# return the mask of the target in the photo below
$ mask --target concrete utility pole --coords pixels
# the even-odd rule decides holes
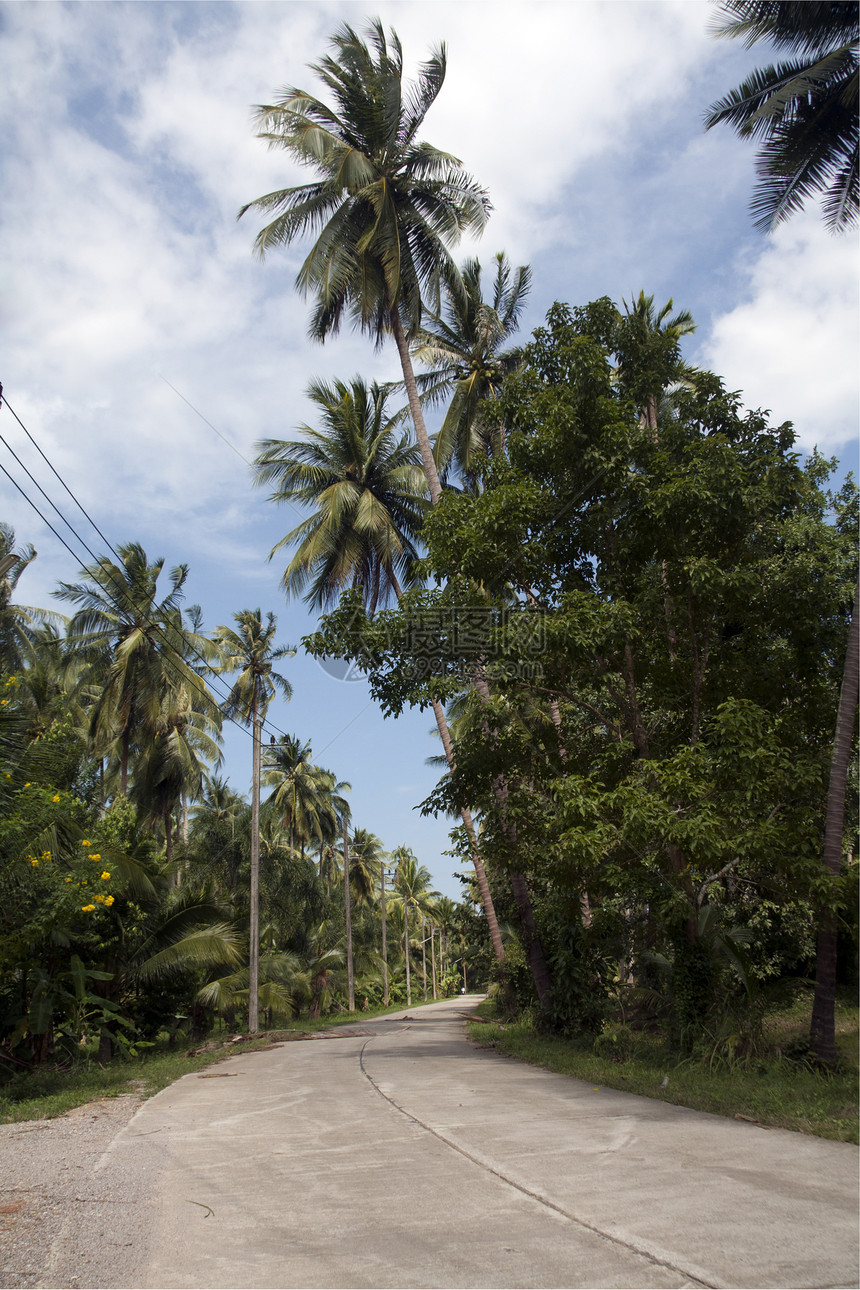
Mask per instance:
[[[387,928],[386,919],[385,886],[386,871],[384,862],[381,862],[381,903],[382,937],[383,981],[384,992],[383,1003],[386,1009],[389,1005],[389,989],[387,955]]]
[[[343,845],[344,867],[345,906],[347,953],[348,991],[348,1011],[355,1012],[353,955],[351,918],[351,904],[349,858],[348,827],[346,815],[343,815]]]
[[[259,873],[261,742],[261,722],[256,700],[252,708],[252,809],[251,834],[250,914],[249,938],[250,942],[248,1024],[249,1033],[258,1034],[259,984]]]

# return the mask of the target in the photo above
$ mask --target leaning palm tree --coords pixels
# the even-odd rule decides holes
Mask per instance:
[[[441,492],[408,347],[420,327],[425,299],[437,306],[441,281],[457,277],[449,249],[464,232],[482,232],[490,209],[488,197],[454,157],[418,139],[418,133],[443,84],[446,70],[445,45],[433,51],[410,87],[403,84],[403,56],[399,38],[375,19],[369,26],[365,43],[347,23],[332,37],[333,54],[311,67],[330,93],[333,107],[301,89],[288,88],[275,103],[256,108],[261,139],[317,172],[316,182],[273,191],[243,206],[240,217],[251,208],[273,217],[258,234],[254,245],[260,255],[312,232],[318,235],[296,278],[300,291],[317,297],[310,333],[320,340],[337,333],[345,314],[380,345],[386,335],[394,335],[413,420],[433,503]]]
[[[473,478],[475,457],[480,453],[504,451],[504,433],[502,421],[487,414],[498,397],[504,377],[520,363],[522,348],[508,344],[517,329],[530,286],[531,270],[525,265],[513,271],[504,252],[496,255],[496,268],[491,300],[483,299],[481,264],[475,257],[466,261],[459,276],[446,284],[444,311],[428,318],[413,340],[412,351],[417,360],[432,371],[420,380],[423,402],[433,404],[445,397],[451,397],[444,419],[435,440],[434,453],[437,467],[443,474],[452,460],[466,480]]]
[[[858,162],[860,158],[858,118],[858,6],[855,0],[806,0],[802,3],[780,0],[723,0],[720,9],[723,19],[714,29],[715,35],[741,38],[747,47],[762,39],[794,55],[787,61],[756,70],[742,84],[709,108],[705,128],[728,121],[742,137],[757,139],[761,145],[757,163],[758,183],[751,205],[757,227],[767,232],[801,208],[808,198],[822,193],[825,222],[835,232],[856,224],[858,213]]]
[[[401,576],[410,583],[420,523],[428,502],[415,451],[396,439],[398,419],[385,414],[388,391],[354,380],[349,387],[338,381],[331,386],[311,385],[310,395],[323,412],[325,431],[304,427],[305,441],[265,441],[256,462],[256,482],[275,485],[269,499],[277,503],[300,503],[314,508],[313,513],[279,543],[272,554],[292,540],[297,547],[281,578],[287,596],[302,595],[306,603],[319,608],[328,607],[346,587],[359,587],[370,613],[391,594],[400,599],[397,558],[405,558]],[[482,900],[497,960],[504,961],[504,951],[486,875],[480,858],[471,814],[464,808],[463,819],[472,844],[473,859],[481,884]],[[432,706],[449,765],[454,756],[442,703],[434,697]]]
[[[229,674],[239,673],[224,704],[224,715],[252,726],[252,808],[251,833],[249,1032],[256,1033],[258,1029],[259,1007],[259,831],[261,748],[261,730],[269,704],[278,689],[287,701],[293,692],[289,682],[273,669],[273,662],[295,654],[294,648],[274,646],[276,619],[270,611],[264,626],[260,610],[243,610],[234,616],[237,630],[220,625],[216,630],[216,641],[221,657],[220,671]]]

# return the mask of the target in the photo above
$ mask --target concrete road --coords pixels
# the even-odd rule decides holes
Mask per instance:
[[[336,1035],[233,1058],[202,1075],[188,1075],[144,1105],[100,1160],[80,1222],[70,1223],[55,1249],[50,1286],[114,1287],[846,1287],[858,1285],[858,1153],[854,1147],[692,1112],[544,1072],[468,1045],[460,1010],[477,1002],[469,997],[336,1031]]]

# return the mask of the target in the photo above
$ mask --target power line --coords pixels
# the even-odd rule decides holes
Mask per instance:
[[[64,488],[118,561],[122,564],[122,557],[99,528],[62,478],[2,393],[3,387],[0,383],[0,406],[5,405]],[[104,568],[105,560],[96,555],[44,490],[2,435],[0,440],[85,551],[90,555],[94,562]],[[1,464],[0,468],[77,563],[81,563],[80,556],[71,548],[24,490]],[[181,657],[159,623],[143,614],[144,621],[159,634],[167,646],[177,657]],[[192,654],[209,670],[208,662],[188,638],[187,634],[183,629],[183,636]],[[213,674],[212,680],[221,686],[225,701],[229,698],[230,690],[217,674]],[[251,738],[253,734],[245,725],[224,713],[225,717]],[[287,734],[271,720],[264,720],[263,729],[267,727],[282,735]],[[121,612],[121,603],[108,593],[108,597],[114,608]],[[201,688],[206,684],[200,676]]]

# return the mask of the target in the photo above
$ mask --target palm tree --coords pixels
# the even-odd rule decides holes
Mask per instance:
[[[669,300],[658,312],[655,308],[654,297],[640,291],[638,298],[629,304],[624,300],[624,313],[618,315],[612,342],[618,364],[614,374],[614,382],[622,395],[630,399],[639,410],[640,426],[649,430],[655,438],[658,427],[658,409],[661,397],[669,390],[691,385],[696,375],[696,369],[686,364],[680,354],[680,340],[697,329],[689,310],[681,310],[672,316],[673,300]]]
[[[234,822],[246,807],[244,800],[229,787],[229,780],[220,778],[217,773],[204,771],[200,794],[190,812],[195,820],[209,818]]]
[[[487,196],[454,157],[417,138],[424,119],[443,86],[446,69],[445,45],[433,51],[411,86],[403,86],[403,51],[395,31],[387,38],[381,21],[375,19],[368,28],[366,44],[347,23],[331,38],[334,53],[311,67],[334,99],[332,107],[303,90],[288,88],[277,102],[256,109],[261,138],[317,172],[318,181],[272,192],[244,206],[274,216],[258,234],[254,245],[260,255],[312,232],[318,235],[296,278],[298,289],[317,298],[310,331],[319,341],[337,333],[345,313],[379,344],[389,332],[397,345],[411,413],[433,504],[442,493],[421,408],[408,345],[420,327],[425,296],[436,305],[441,281],[457,276],[448,248],[466,231],[481,232],[491,209]]]
[[[357,904],[370,904],[374,899],[381,869],[387,858],[382,842],[376,835],[363,828],[356,828],[353,832],[350,849],[351,875],[351,883]]]
[[[316,512],[284,538],[275,551],[293,539],[300,545],[281,578],[287,597],[299,594],[310,604],[325,608],[346,586],[359,586],[372,613],[391,591],[400,600],[401,590],[394,572],[394,552],[409,553],[409,569],[426,500],[415,455],[394,440],[396,419],[385,416],[386,391],[371,386],[370,394],[358,379],[349,388],[340,381],[329,387],[311,385],[310,395],[323,410],[327,433],[305,428],[311,444],[300,441],[266,441],[256,462],[257,481],[277,484],[270,500],[315,506]],[[462,814],[469,837],[494,951],[500,963],[505,959],[489,886],[479,853],[473,821],[467,809]],[[431,700],[449,766],[454,756],[441,701]],[[375,517],[372,528],[363,519],[366,515]],[[383,524],[392,530],[383,537],[380,530]]]
[[[328,608],[347,584],[361,589],[372,612],[392,594],[399,599],[403,583],[413,583],[412,566],[417,556],[414,543],[427,502],[419,454],[406,433],[397,433],[402,414],[389,415],[385,409],[389,390],[356,377],[351,383],[314,381],[307,393],[321,414],[322,429],[301,425],[303,440],[264,440],[255,463],[256,484],[275,483],[269,501],[311,504],[315,512],[292,530],[273,548],[270,559],[285,546],[297,546],[280,580],[288,594],[304,593],[305,602],[317,608]]]
[[[487,406],[498,398],[503,378],[519,364],[522,350],[518,347],[504,348],[516,331],[531,283],[531,270],[525,265],[513,272],[504,252],[497,255],[491,303],[484,300],[481,285],[482,266],[475,257],[466,261],[459,276],[446,284],[444,315],[435,314],[419,329],[411,348],[416,359],[433,372],[420,380],[424,401],[431,404],[448,395],[452,397],[434,446],[436,466],[443,473],[452,459],[465,479],[473,477],[475,455],[484,452],[501,452],[504,448],[504,427],[487,416]]]
[[[69,622],[68,641],[71,648],[79,651],[99,689],[90,719],[90,736],[97,748],[105,749],[119,742],[120,795],[127,795],[131,743],[140,732],[155,730],[166,686],[184,684],[189,692],[202,699],[208,695],[204,681],[188,662],[189,636],[183,625],[179,606],[188,572],[188,565],[179,565],[170,572],[170,592],[158,602],[157,583],[165,561],[160,557],[151,565],[142,547],[137,542],[119,546],[120,565],[105,557],[81,570],[85,580],[76,584],[60,583],[55,596],[79,606]],[[208,650],[211,643],[195,636],[193,643],[197,652]]]
[[[411,1006],[411,983],[409,929],[410,913],[415,912],[423,919],[431,912],[438,893],[431,889],[432,876],[426,866],[420,865],[413,852],[405,846],[400,846],[391,853],[391,861],[396,867],[394,902],[402,907],[404,919],[404,942],[406,965],[407,995],[407,1005]],[[426,973],[425,969],[425,994],[426,998]],[[422,954],[424,949],[422,936]]]
[[[751,204],[756,226],[767,232],[802,207],[808,198],[823,192],[825,222],[832,231],[844,230],[858,221],[858,9],[855,0],[806,0],[802,3],[786,3],[782,0],[724,0],[719,9],[724,17],[713,34],[742,39],[747,48],[762,39],[794,55],[787,61],[756,70],[741,85],[710,107],[705,123],[707,129],[726,120],[742,137],[753,138],[762,143],[756,166],[760,179]]]
[[[29,544],[20,552],[15,551],[15,531],[10,525],[0,522],[0,670],[13,673],[21,668],[24,658],[30,655],[30,634],[35,624],[34,619],[37,612],[24,606],[13,604],[11,598],[22,572],[37,556],[35,549]]]
[[[222,659],[220,670],[229,674],[239,673],[224,704],[224,715],[240,720],[252,728],[252,810],[251,835],[249,1033],[258,1031],[259,944],[259,825],[261,746],[261,728],[270,702],[278,689],[287,701],[293,692],[289,682],[273,669],[273,662],[296,653],[289,647],[274,647],[276,619],[270,611],[264,626],[260,609],[242,611],[234,616],[238,631],[221,625],[216,630],[216,642]]]
[[[181,685],[177,691],[167,691],[155,723],[151,738],[143,753],[134,780],[132,796],[151,818],[160,820],[164,829],[166,862],[169,869],[173,859],[173,815],[182,799],[188,796],[195,797],[202,787],[206,764],[219,766],[221,758],[219,744],[220,718],[198,704],[196,709],[185,687]]]

